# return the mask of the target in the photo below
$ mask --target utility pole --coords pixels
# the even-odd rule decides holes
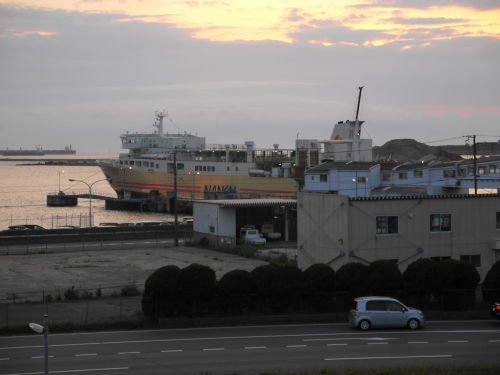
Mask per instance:
[[[175,149],[173,153],[174,159],[173,157],[174,163],[174,215],[175,235],[175,246],[178,246],[179,242],[178,237],[178,212],[177,205],[178,207],[177,186],[177,167],[176,152]]]
[[[467,141],[471,139],[472,139],[473,143],[473,169],[474,187],[474,195],[478,196],[477,195],[477,158],[476,139],[476,135],[471,135],[467,136]]]
[[[476,142],[476,135],[472,135],[473,143],[473,153],[474,171],[474,189],[475,193],[474,193],[477,197],[477,161]]]

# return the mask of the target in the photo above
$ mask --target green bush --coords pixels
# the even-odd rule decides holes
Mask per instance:
[[[487,274],[483,282],[482,287],[483,295],[484,299],[490,302],[496,298],[500,296],[500,259],[492,267]]]
[[[313,264],[303,272],[302,299],[306,311],[320,312],[333,310],[335,306],[336,276],[334,270],[329,266],[325,264]]]
[[[339,291],[346,291],[351,297],[355,297],[369,294],[369,273],[370,269],[369,266],[359,263],[347,263],[340,267],[336,272],[336,276],[338,288]]]
[[[480,277],[475,267],[470,264],[456,260],[452,259],[441,262],[437,264],[437,292],[442,308],[455,309],[461,309],[474,306],[475,302],[475,289],[478,284]]]
[[[232,314],[240,314],[243,312],[249,311],[252,305],[252,301],[256,290],[256,282],[250,272],[241,270],[234,270],[225,274],[217,283],[216,289],[217,299],[217,305],[220,311]]]
[[[148,277],[145,284],[143,297],[141,301],[143,313],[149,317],[173,316],[177,314],[179,302],[179,275],[182,270],[178,267],[173,265],[169,265],[160,268]]]
[[[404,272],[403,274],[405,290],[406,290],[408,298],[413,303],[421,306],[423,305],[430,306],[432,297],[435,294],[437,285],[437,272],[438,262],[435,261],[428,258],[421,258],[410,264]]]
[[[207,266],[196,264],[191,264],[180,271],[178,280],[179,280],[178,298],[180,302],[179,307],[182,315],[195,316],[211,311],[213,299],[215,292],[215,280],[216,282],[215,272]]]
[[[64,296],[66,300],[78,300],[81,298],[80,295],[79,291],[73,286],[72,287],[67,289],[64,293]]]
[[[256,289],[255,310],[263,312],[281,312],[298,310],[300,303],[301,286],[302,278],[302,273],[297,267],[293,266],[264,265],[254,269],[251,273],[256,282]]]
[[[403,278],[397,264],[391,261],[385,260],[379,260],[370,264],[369,269],[369,287],[371,294],[380,295],[388,295],[397,296],[403,288]]]

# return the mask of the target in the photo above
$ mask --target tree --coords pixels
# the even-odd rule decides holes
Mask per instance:
[[[251,273],[243,270],[234,270],[225,274],[217,283],[216,290],[218,305],[223,312],[227,312],[233,314],[239,314],[250,309],[252,305],[252,300],[256,290],[256,283]]]
[[[143,313],[147,316],[152,317],[171,316],[176,314],[179,301],[179,280],[180,268],[173,265],[168,265],[158,269],[149,276],[145,283],[144,293],[141,301]]]
[[[483,294],[484,298],[488,301],[492,301],[496,298],[500,296],[500,260],[494,264],[488,272],[483,282],[482,287]]]
[[[305,305],[305,309],[311,311],[329,311],[333,310],[335,303],[335,296],[336,278],[335,271],[329,266],[325,264],[313,264],[303,272],[303,301]]]

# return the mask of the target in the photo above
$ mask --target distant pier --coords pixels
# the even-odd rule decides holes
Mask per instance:
[[[18,158],[4,157],[0,158],[0,162],[21,162],[17,165],[48,165],[52,166],[56,165],[69,166],[98,166],[100,159],[85,159],[63,158],[54,159],[40,158]]]

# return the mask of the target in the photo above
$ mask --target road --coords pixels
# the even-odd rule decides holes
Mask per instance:
[[[211,328],[56,334],[49,335],[49,368],[51,374],[115,374],[119,375],[154,374],[197,374],[255,374],[265,371],[293,371],[322,369],[371,368],[392,366],[457,365],[500,365],[500,321],[436,321],[428,323],[425,329],[414,331],[399,329],[360,332],[343,323],[329,324],[232,327],[228,328]],[[0,375],[31,375],[43,373],[43,336],[35,335],[0,337]]]

